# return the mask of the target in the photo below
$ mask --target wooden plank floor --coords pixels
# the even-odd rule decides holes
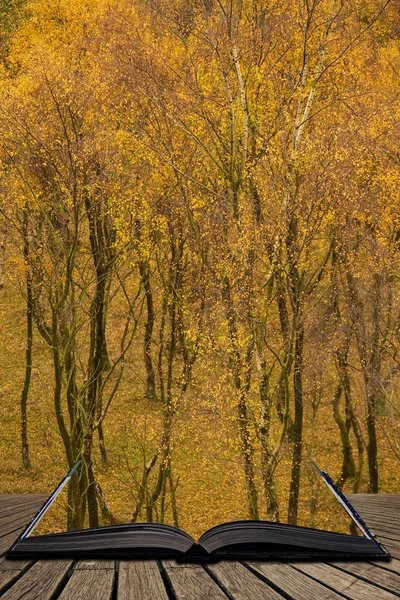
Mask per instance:
[[[3,554],[47,497],[39,495],[0,495],[0,557],[0,597],[5,600],[136,600],[283,600],[332,600],[342,598],[357,600],[387,600],[400,598],[400,495],[358,495],[349,497],[366,522],[394,556],[390,562],[338,562],[329,564],[316,562],[291,563],[267,562],[220,562],[207,565],[150,560],[141,561],[86,560],[77,562],[70,560],[8,561]]]

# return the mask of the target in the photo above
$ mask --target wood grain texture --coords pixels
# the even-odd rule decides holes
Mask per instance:
[[[25,573],[16,582],[2,597],[2,600],[39,600],[49,600],[57,590],[67,574],[72,565],[72,561],[58,560],[52,561],[40,561],[36,563]]]
[[[119,568],[118,589],[118,598],[126,600],[168,600],[168,595],[159,569],[156,561],[121,561]]]
[[[22,520],[26,519],[30,520],[30,515],[35,515],[38,511],[40,507],[36,504],[30,506],[10,507],[6,510],[3,510],[0,503],[0,525],[1,525],[10,521],[10,519],[17,519]]]
[[[29,567],[32,563],[28,561],[12,561],[5,559],[0,559],[0,594],[14,581],[20,577],[21,573]]]
[[[10,521],[6,523],[1,525],[1,537],[3,537],[8,534],[12,532],[22,528],[23,529],[28,524],[35,514],[36,513],[31,513],[31,517],[30,519],[28,515],[23,519],[10,519]]]
[[[115,573],[114,569],[97,569],[91,568],[89,569],[75,569],[59,597],[60,600],[111,600]]]
[[[17,580],[20,576],[20,571],[13,571],[9,570],[11,571],[4,571],[0,572],[0,594],[1,594]]]
[[[0,572],[4,571],[15,570],[21,570],[25,568],[29,565],[31,561],[21,560],[10,560],[4,557],[0,559]]]
[[[370,561],[369,565],[370,564],[377,566],[382,569],[392,571],[400,574],[400,560],[397,560],[393,558],[391,560],[386,562],[378,561]]]
[[[352,575],[344,572],[330,565],[319,563],[300,563],[295,565],[296,569],[334,589],[352,600],[393,600],[397,597],[390,592],[383,590]]]
[[[0,556],[6,553],[18,536],[23,530],[25,526],[25,525],[21,527],[20,527],[5,535],[0,537]]]
[[[13,495],[0,494],[0,556],[4,554],[9,548],[17,537],[31,520],[35,514],[43,504],[48,497],[47,495],[32,495],[28,494],[22,495],[17,494]]]
[[[366,513],[379,516],[380,515],[390,515],[390,513],[400,513],[400,506],[391,505],[388,503],[380,503],[368,502],[364,502],[354,502],[355,508]]]
[[[0,502],[4,501],[3,500],[7,502],[11,497],[13,500],[17,499],[21,499],[26,500],[24,499],[41,500],[46,499],[50,496],[49,495],[48,493],[44,494],[24,493],[0,493]]]
[[[46,500],[48,496],[42,496],[39,498],[30,498],[30,495],[26,494],[25,498],[16,499],[12,494],[8,498],[3,495],[0,495],[0,517],[13,515],[27,510],[31,511],[35,513],[39,510]]]
[[[192,561],[193,562],[186,562],[182,561],[178,562],[176,560],[170,559],[162,559],[162,564],[164,568],[180,568],[184,567],[188,569],[189,568],[198,568],[199,564]]]
[[[333,591],[287,564],[277,563],[259,563],[252,562],[248,564],[250,568],[274,585],[281,591],[294,600],[337,600],[342,597]]]
[[[0,520],[0,528],[3,532],[4,527],[12,523],[16,523],[18,527],[22,524],[28,524],[33,518],[36,515],[37,511],[28,510],[20,513],[12,514],[8,515],[7,517],[3,516]]]
[[[382,543],[389,552],[392,557],[396,559],[400,559],[400,541],[395,541],[385,537],[386,536],[379,535],[378,537],[380,542]]]
[[[282,600],[282,595],[277,592],[244,566],[237,562],[227,562],[223,561],[207,567],[207,571],[210,571],[218,584],[237,600]]]
[[[202,566],[192,566],[188,567],[182,566],[180,567],[167,567],[165,571],[177,600],[204,600],[208,599],[217,600],[226,600],[227,596],[206,572]]]
[[[34,502],[39,503],[39,505],[43,504],[49,496],[49,494],[6,494],[2,493],[0,496],[0,506],[6,506],[10,504],[15,506],[19,504],[26,505]]]
[[[350,563],[345,562],[341,563],[334,563],[334,566],[341,569],[346,572],[359,578],[362,578],[367,581],[378,585],[400,596],[400,575],[376,565],[368,563]]]
[[[381,494],[373,494],[361,493],[359,494],[346,494],[347,498],[351,499],[351,501],[356,500],[361,502],[366,500],[369,504],[371,498],[378,503],[382,502],[383,503],[393,501],[398,507],[400,502],[399,494],[395,493]]]
[[[92,560],[88,559],[86,560],[80,560],[74,567],[74,571],[83,570],[110,570],[115,571],[115,560]]]
[[[368,512],[364,510],[360,511],[361,512],[363,519],[369,528],[372,526],[372,523],[379,523],[383,525],[388,525],[393,526],[394,529],[398,531],[399,529],[399,523],[398,519],[400,516],[399,514],[393,511],[390,513],[380,513],[380,514]]]
[[[400,540],[400,527],[395,527],[392,523],[388,524],[389,523],[383,523],[378,520],[369,519],[367,525],[372,532],[376,535],[384,534],[390,534],[390,536],[394,536],[395,538]]]

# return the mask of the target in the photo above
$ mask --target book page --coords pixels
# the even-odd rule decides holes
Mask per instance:
[[[177,483],[174,491],[176,503],[179,509],[177,524],[174,518],[174,511],[171,502],[171,490],[165,489],[164,505],[159,501],[155,504],[152,516],[153,521],[178,526],[196,539],[213,526],[226,522],[249,519],[248,500],[240,455],[234,459],[237,449],[234,437],[235,423],[227,418],[224,424],[221,415],[210,413],[210,418],[196,423],[190,421],[187,438],[181,439],[181,444],[174,448],[174,479]],[[361,534],[309,460],[304,458],[301,467],[302,484],[296,525],[355,535]],[[87,512],[83,523],[76,518],[76,509],[82,509],[87,496],[84,492],[81,497],[74,495],[73,487],[80,484],[75,480],[61,492],[31,535],[39,535],[89,527]],[[294,524],[288,517],[288,507],[290,488],[290,465],[283,460],[275,472],[277,507],[275,514],[267,514],[264,483],[260,467],[255,475],[258,488],[259,519]],[[98,525],[144,521],[148,521],[149,511],[145,509],[149,498],[144,497],[139,511],[138,503],[126,496],[113,503],[107,504],[109,514],[102,510],[98,497]],[[123,491],[120,478],[112,468],[104,475],[118,484],[117,489]],[[188,441],[195,450],[189,454],[184,453],[185,445]],[[104,486],[110,495],[106,477]],[[153,479],[148,485],[154,485]]]

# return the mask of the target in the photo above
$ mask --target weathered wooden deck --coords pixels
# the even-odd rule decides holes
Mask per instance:
[[[400,495],[364,495],[350,496],[352,502],[368,524],[393,555],[391,562],[322,563],[222,562],[204,566],[193,564],[177,564],[172,561],[75,561],[66,560],[44,561],[10,561],[0,557],[0,595],[4,600],[48,600],[56,598],[63,600],[201,600],[209,598],[217,600],[280,600],[284,599],[309,600],[332,600],[342,598],[358,600],[388,600],[400,597]],[[38,495],[0,495],[0,556],[5,552],[22,529],[47,497]]]

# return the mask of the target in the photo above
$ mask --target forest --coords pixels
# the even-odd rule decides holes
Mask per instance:
[[[70,484],[62,518],[69,529],[128,521],[156,521],[176,524],[196,535],[218,522],[240,518],[323,525],[326,515],[320,482],[307,461],[311,456],[345,493],[400,492],[400,201],[400,105],[400,0],[0,0],[0,492],[49,492],[78,459],[83,462]]]

